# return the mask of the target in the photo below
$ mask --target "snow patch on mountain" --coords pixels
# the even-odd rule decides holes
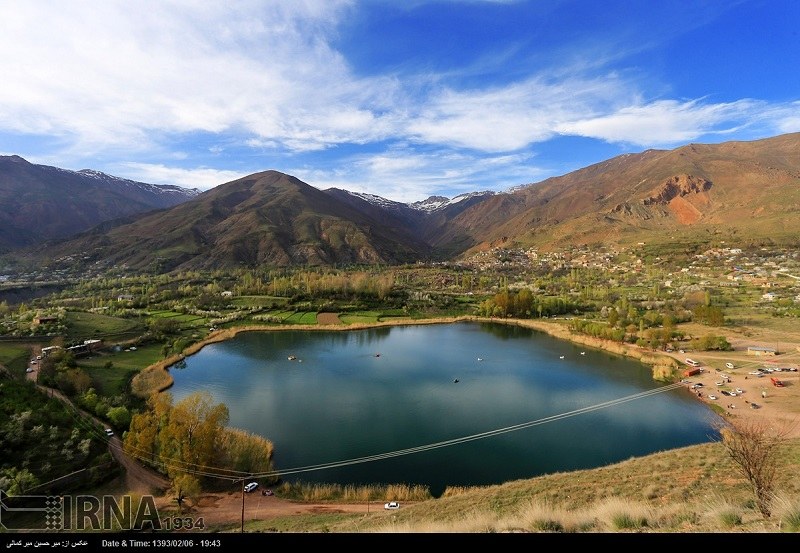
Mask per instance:
[[[190,198],[198,195],[202,192],[196,188],[190,189],[172,185],[157,185],[139,182],[110,175],[99,171],[88,169],[83,169],[78,171],[74,171],[74,173],[101,181],[119,186],[125,186],[137,188],[148,191],[154,194],[180,194]]]
[[[481,191],[462,194],[456,196],[452,198],[448,198],[443,196],[431,196],[425,200],[407,204],[413,209],[428,212],[433,212],[447,207],[476,197],[491,196],[496,193],[492,191]]]
[[[488,191],[475,192],[458,195],[452,198],[448,198],[444,196],[431,196],[427,199],[411,203],[404,203],[391,200],[372,194],[358,192],[344,191],[376,206],[388,209],[403,207],[418,211],[430,213],[464,201],[475,197],[490,196],[496,192]]]

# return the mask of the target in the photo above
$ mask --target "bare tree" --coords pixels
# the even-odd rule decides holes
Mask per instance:
[[[771,503],[774,497],[775,479],[779,464],[779,452],[786,440],[788,433],[788,429],[776,429],[761,421],[735,421],[723,426],[720,431],[723,446],[741,474],[749,481],[755,495],[757,508],[765,518],[769,518],[771,514]]]

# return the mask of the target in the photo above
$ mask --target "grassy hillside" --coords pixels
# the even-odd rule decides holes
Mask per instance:
[[[764,519],[756,509],[749,486],[718,443],[704,444],[632,459],[603,468],[554,474],[487,487],[447,491],[442,498],[402,505],[398,511],[386,512],[380,506],[369,514],[330,514],[295,516],[248,522],[247,531],[312,532],[452,532],[468,533],[507,532],[657,532],[676,533],[800,531],[800,480],[796,476],[800,463],[800,440],[792,440],[782,450],[774,512],[770,519]]]

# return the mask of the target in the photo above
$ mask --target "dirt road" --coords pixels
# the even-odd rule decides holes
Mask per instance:
[[[393,511],[385,511],[381,502],[346,504],[306,503],[299,503],[279,498],[275,496],[265,496],[257,491],[244,494],[245,521],[260,520],[267,520],[272,518],[306,514],[335,513],[362,513],[374,516],[385,516]],[[208,493],[203,495],[197,503],[190,506],[184,513],[195,518],[202,516],[206,525],[212,526],[241,524],[242,511],[242,496],[241,489],[225,493]],[[174,500],[170,506],[174,507]]]
[[[108,440],[109,450],[113,457],[125,470],[125,483],[129,491],[144,494],[164,492],[171,486],[169,481],[156,472],[147,468],[124,452],[120,438],[115,435],[109,438],[103,435],[100,439]],[[68,398],[59,391],[37,384],[37,388],[47,395],[58,399],[64,403],[71,409],[79,411],[83,417],[91,419],[98,426],[103,428],[107,425],[98,418],[80,409]],[[34,369],[26,373],[26,379],[37,382],[39,362],[29,364],[29,369]],[[34,360],[41,352],[40,346],[34,346],[32,354]]]

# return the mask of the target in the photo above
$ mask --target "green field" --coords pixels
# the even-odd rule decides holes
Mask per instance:
[[[353,311],[355,312],[342,313],[338,316],[342,322],[346,324],[363,323],[377,323],[382,315],[382,312],[376,311]]]
[[[286,305],[288,302],[288,298],[275,296],[240,296],[233,299],[230,303],[239,307],[268,307],[274,304],[281,305]]]
[[[104,395],[115,395],[121,393],[132,375],[162,358],[161,344],[149,344],[138,348],[134,351],[123,351],[85,358],[78,360],[79,366],[87,371],[97,384],[98,392]],[[109,370],[106,365],[110,360],[113,365]]]
[[[165,311],[155,311],[149,312],[149,315],[155,318],[174,320],[180,322],[183,327],[194,327],[205,326],[207,323],[207,319],[202,316],[190,314],[185,314],[167,310]]]
[[[295,311],[279,310],[271,310],[264,313],[266,315],[270,316],[279,320],[283,322],[289,317],[295,314]]]
[[[67,333],[65,337],[66,341],[80,340],[94,338],[133,336],[143,329],[143,325],[139,320],[125,319],[99,314],[83,312],[68,312],[66,316],[67,324]]]
[[[0,343],[0,364],[6,367],[13,374],[17,376],[24,376],[30,353],[30,347],[16,343]]]
[[[314,311],[298,311],[283,319],[283,322],[289,324],[316,324],[317,322],[316,315],[318,314]]]

